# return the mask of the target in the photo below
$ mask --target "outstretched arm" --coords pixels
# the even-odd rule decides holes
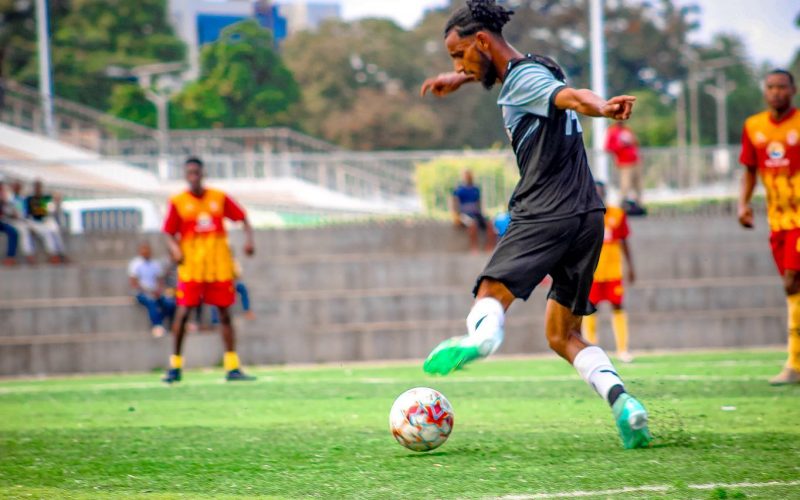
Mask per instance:
[[[560,109],[570,109],[587,116],[594,117],[604,117],[616,120],[626,120],[630,117],[636,97],[625,95],[613,97],[607,100],[604,99],[588,89],[573,89],[568,87],[558,91],[554,101],[556,107]]]
[[[439,74],[435,77],[429,78],[421,85],[420,94],[423,98],[429,90],[436,97],[442,97],[455,91],[464,84],[475,81],[475,77],[462,73],[451,72]]]

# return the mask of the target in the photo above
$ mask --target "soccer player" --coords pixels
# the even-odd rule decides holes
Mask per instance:
[[[222,191],[203,187],[203,163],[199,158],[191,157],[185,161],[185,176],[190,189],[171,198],[163,231],[168,235],[167,242],[172,259],[179,265],[176,297],[178,306],[172,327],[174,346],[169,369],[162,380],[167,383],[180,382],[183,363],[181,352],[189,312],[203,303],[218,307],[225,350],[223,362],[227,381],[255,380],[241,371],[235,347],[235,334],[229,309],[235,299],[233,262],[224,225],[224,218],[242,222],[246,236],[245,255],[254,255],[253,233],[244,210]]]
[[[423,365],[428,373],[447,374],[473,360],[486,357],[497,350],[503,340],[505,312],[516,298],[526,299],[548,273],[552,278],[545,318],[546,335],[551,348],[575,367],[584,380],[611,406],[625,448],[645,447],[651,441],[646,410],[641,403],[625,391],[624,384],[606,353],[601,348],[592,345],[581,336],[581,317],[595,311],[588,299],[593,275],[603,243],[603,204],[596,191],[588,163],[577,113],[620,120],[629,119],[635,97],[619,96],[606,100],[585,89],[579,90],[566,87],[564,73],[552,59],[535,55],[522,55],[503,38],[502,29],[514,13],[490,0],[471,0],[452,15],[445,27],[445,44],[456,70],[425,80],[420,91],[423,96],[429,91],[438,97],[450,94],[466,84],[480,82],[488,90],[498,81],[502,82],[498,103],[516,156],[521,178],[510,200],[511,223],[473,289],[476,300],[467,318],[467,335],[446,340],[434,349]]]
[[[796,188],[800,182],[800,114],[792,104],[796,89],[793,74],[781,69],[775,69],[768,74],[764,82],[764,95],[768,109],[747,119],[744,126],[740,162],[746,167],[741,184],[738,213],[739,223],[746,228],[754,227],[751,199],[759,175],[765,187],[767,196],[767,217],[771,232],[770,243],[777,268],[782,277],[787,300],[788,316],[788,360],[782,371],[768,382],[775,385],[800,383],[800,191]]]
[[[628,324],[627,315],[623,307],[624,292],[623,281],[623,256],[626,263],[627,281],[632,284],[635,280],[635,275],[630,248],[627,243],[629,228],[625,211],[621,207],[607,206],[604,221],[605,226],[604,239],[599,262],[594,274],[594,279],[588,299],[595,308],[602,302],[607,301],[612,305],[612,327],[616,341],[617,357],[624,362],[631,362],[633,357],[628,350]],[[583,324],[585,338],[593,344],[597,344],[597,313],[585,317]],[[596,186],[598,194],[605,203],[606,197],[605,184],[597,181]]]

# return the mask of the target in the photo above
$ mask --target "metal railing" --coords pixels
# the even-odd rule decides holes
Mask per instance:
[[[55,129],[59,140],[105,155],[113,156],[134,155],[158,155],[160,151],[156,129],[130,122],[65,99],[54,98]],[[257,129],[170,130],[168,136],[168,153],[175,155],[238,155],[293,152],[324,152],[338,150],[334,145],[284,127]],[[36,90],[13,81],[7,81],[3,86],[4,94],[3,105],[0,109],[0,121],[39,134],[44,134],[40,96]]]

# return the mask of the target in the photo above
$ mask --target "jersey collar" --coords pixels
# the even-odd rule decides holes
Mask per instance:
[[[794,116],[797,110],[795,107],[791,107],[788,113],[781,119],[776,121],[773,117],[771,113],[768,114],[770,122],[775,125],[779,125],[784,122],[788,120]]]

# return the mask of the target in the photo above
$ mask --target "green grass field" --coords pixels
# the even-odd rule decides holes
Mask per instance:
[[[0,381],[0,497],[5,498],[231,498],[235,497],[408,498],[572,498],[579,491],[596,498],[800,498],[800,386],[770,388],[764,380],[778,371],[786,355],[778,351],[733,351],[724,353],[647,356],[620,368],[630,391],[642,399],[650,411],[655,444],[650,450],[622,450],[608,408],[566,364],[555,358],[482,362],[443,379],[424,376],[419,365],[361,366],[252,369],[259,381],[237,385],[221,383],[222,371],[189,371],[179,387],[160,386],[157,374]],[[455,428],[448,442],[431,453],[412,453],[396,443],[388,431],[388,412],[396,395],[419,384],[437,388],[447,396],[455,410]]]

